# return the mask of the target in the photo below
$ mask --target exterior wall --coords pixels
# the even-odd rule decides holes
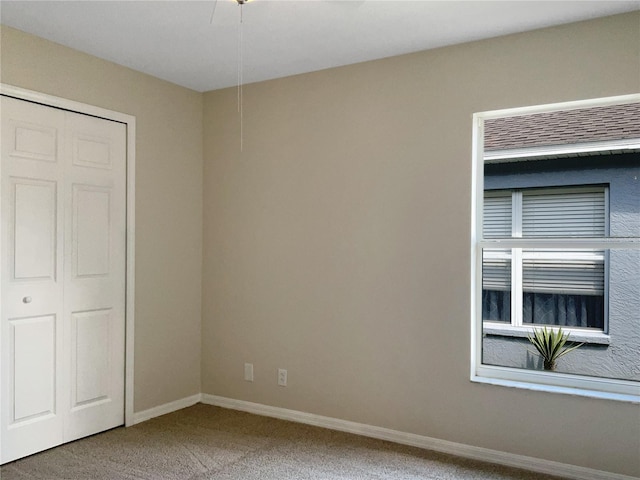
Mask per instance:
[[[640,251],[610,251],[609,262],[609,327],[610,345],[588,344],[559,359],[557,371],[630,380],[640,380],[640,314]],[[616,237],[640,236],[640,154],[624,155],[627,161],[621,164],[619,155],[598,157],[598,163],[604,166],[613,162],[618,164],[618,168],[569,169],[500,175],[485,175],[485,189],[501,189],[598,184],[609,184],[610,235]],[[483,339],[483,363],[503,366],[542,369],[541,359],[527,350],[535,350],[526,339],[487,334]]]
[[[205,93],[205,166],[202,373],[203,392],[399,430],[462,443],[640,477],[640,407],[634,404],[470,383],[470,261],[472,160],[472,114],[476,112],[640,92],[640,12],[630,14],[418,53],[244,86],[244,148],[240,152],[236,89]],[[243,362],[254,363],[255,382],[243,381]],[[277,387],[277,368],[288,368],[288,387]]]
[[[5,26],[1,26],[1,73],[0,80],[4,83],[85,103],[136,116],[136,269],[134,409],[140,411],[200,392],[200,353],[202,233],[202,94],[174,85]]]

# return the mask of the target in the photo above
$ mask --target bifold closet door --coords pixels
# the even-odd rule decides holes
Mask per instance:
[[[2,260],[0,293],[1,331],[1,463],[7,462],[69,441],[124,424],[124,376],[126,197],[126,127],[119,123],[5,97],[1,97],[1,241]]]

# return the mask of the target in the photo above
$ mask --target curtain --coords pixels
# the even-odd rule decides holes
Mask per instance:
[[[484,321],[498,321],[511,322],[511,296],[510,291],[487,290],[483,290],[482,295],[482,317]]]
[[[604,296],[594,295],[553,294],[525,292],[523,296],[523,324],[551,325],[565,327],[593,328],[604,329]],[[511,322],[511,296],[509,291],[483,290],[482,295],[482,317],[484,321]]]
[[[604,305],[603,296],[595,295],[556,294],[523,292],[523,323],[574,327],[595,328],[604,329]]]

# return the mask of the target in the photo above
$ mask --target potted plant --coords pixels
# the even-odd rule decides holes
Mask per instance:
[[[528,335],[528,339],[531,343],[536,348],[537,352],[531,352],[542,357],[543,359],[544,370],[554,371],[556,368],[556,361],[561,357],[578,348],[585,343],[575,344],[569,347],[565,347],[570,334],[563,332],[562,328],[554,329],[549,329],[545,326],[544,328],[533,328],[533,335]]]

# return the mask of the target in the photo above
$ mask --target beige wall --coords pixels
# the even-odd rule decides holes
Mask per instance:
[[[244,87],[244,150],[240,153],[235,88],[206,93],[204,109],[205,166],[202,369],[202,392],[335,417],[478,446],[640,477],[640,411],[638,405],[474,384],[469,381],[471,115],[478,111],[640,92],[640,15],[635,13],[249,85]],[[242,379],[244,362],[255,363],[255,381],[249,384]],[[288,368],[289,387],[276,386],[276,368]]]
[[[200,392],[200,347],[202,232],[202,94],[189,90],[3,26],[1,33],[1,63],[0,80],[4,83],[54,95],[136,116],[136,221],[135,402],[135,410],[139,411]]]

